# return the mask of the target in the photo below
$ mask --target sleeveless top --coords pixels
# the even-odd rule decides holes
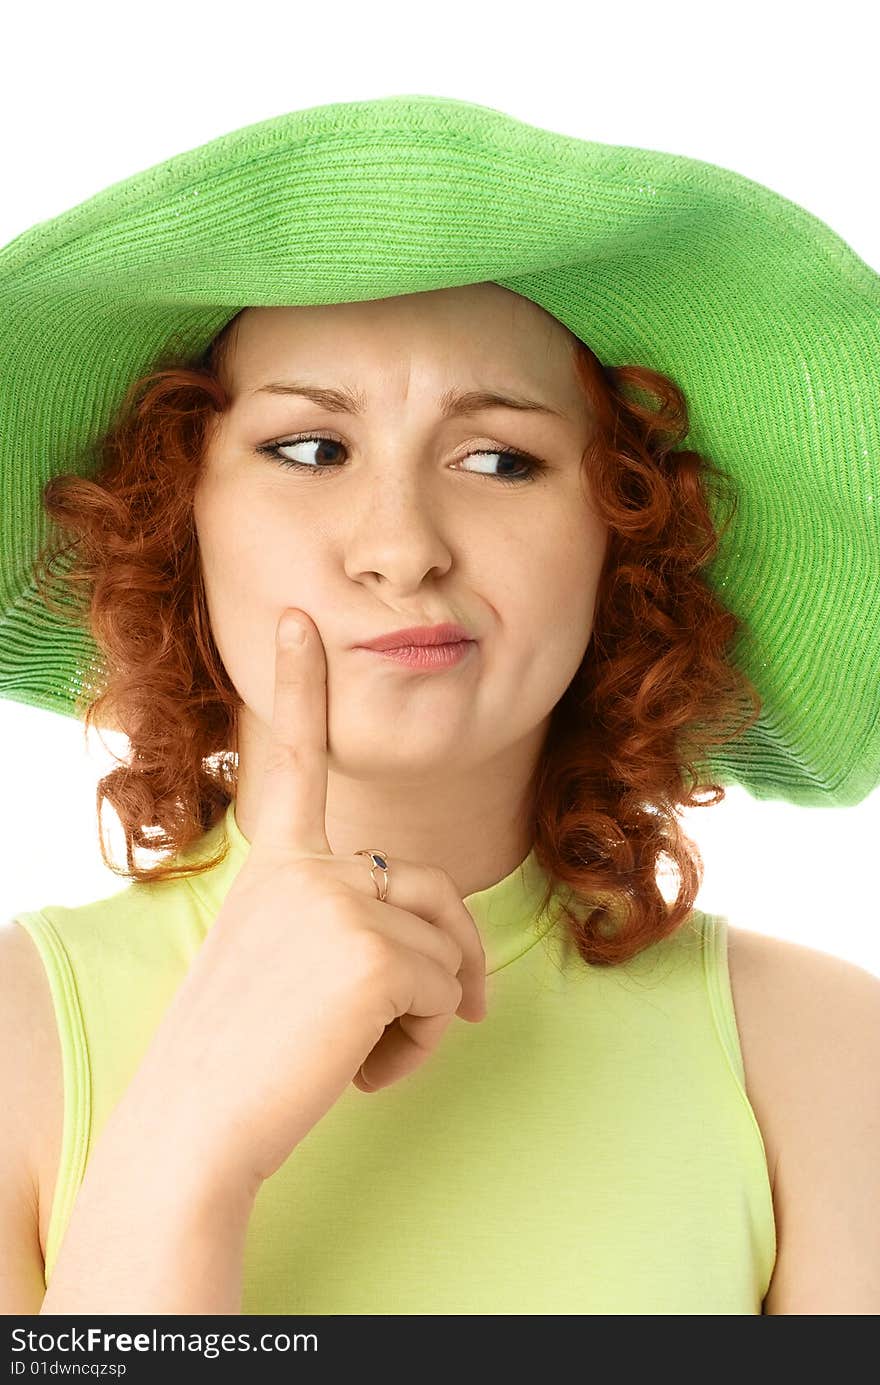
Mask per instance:
[[[560,885],[543,913],[538,907],[547,878],[531,852],[510,875],[465,899],[487,953],[487,1018],[475,1025],[454,1017],[437,1050],[413,1074],[372,1095],[350,1086],[257,1193],[244,1248],[242,1314],[541,1314],[761,1314],[776,1258],[776,1230],[765,1146],[747,1092],[727,969],[727,919],[694,910],[674,934],[617,967],[589,966],[579,957],[559,915]],[[39,949],[51,989],[63,1060],[64,1108],[62,1147],[46,1248],[47,1286],[90,1153],[251,848],[235,820],[234,802],[185,859],[213,854],[226,834],[230,852],[221,864],[197,878],[128,886],[112,896],[79,907],[50,906],[15,916]]]

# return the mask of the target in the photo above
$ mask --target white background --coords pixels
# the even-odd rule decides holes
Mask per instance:
[[[130,175],[236,128],[300,107],[413,92],[461,98],[505,110],[520,119],[582,138],[683,154],[731,168],[801,203],[835,229],[869,265],[880,271],[876,181],[876,48],[865,29],[872,7],[851,0],[811,11],[798,4],[739,3],[722,6],[629,1],[626,5],[469,3],[197,6],[159,2],[149,5],[13,6],[4,17],[4,73],[0,97],[4,200],[0,212],[0,244]],[[721,807],[689,810],[682,820],[704,855],[705,881],[696,904],[745,928],[776,935],[850,959],[880,976],[880,912],[874,871],[880,832],[880,790],[852,809],[801,809],[781,802],[759,803],[734,787]],[[84,742],[82,726],[71,719],[0,700],[4,769],[0,912],[4,917],[52,903],[75,905],[115,892],[127,883],[103,868],[97,841],[95,784],[125,746],[118,735]],[[114,851],[123,844],[117,821],[104,807]]]

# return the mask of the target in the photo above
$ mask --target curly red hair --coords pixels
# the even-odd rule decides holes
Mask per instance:
[[[700,576],[720,542],[708,506],[708,486],[730,478],[695,450],[675,450],[690,430],[682,389],[666,376],[640,365],[607,367],[571,333],[575,368],[594,412],[595,432],[584,457],[593,507],[609,529],[590,642],[580,667],[555,709],[534,777],[534,848],[550,878],[544,906],[560,883],[575,892],[563,914],[578,953],[590,965],[619,965],[676,930],[693,909],[703,876],[701,852],[676,821],[680,806],[713,806],[725,797],[721,784],[701,784],[694,763],[753,724],[762,709],[757,690],[727,655],[741,624]],[[153,882],[210,871],[226,852],[197,864],[172,864],[218,822],[236,791],[238,698],[213,641],[191,508],[207,441],[218,416],[232,403],[222,376],[239,317],[236,313],[193,364],[171,355],[133,383],[109,430],[96,443],[97,468],[91,476],[55,475],[43,489],[43,509],[69,542],[47,542],[33,563],[42,598],[51,609],[52,562],[64,554],[67,569],[53,578],[81,595],[88,628],[106,663],[107,681],[76,704],[85,727],[122,729],[130,741],[131,756],[100,779],[96,792],[101,854],[108,869],[135,882]],[[126,868],[111,861],[100,822],[105,798],[116,811],[126,837]],[[679,874],[677,896],[667,903],[656,879],[662,856]],[[146,867],[134,862],[135,848],[168,855]]]

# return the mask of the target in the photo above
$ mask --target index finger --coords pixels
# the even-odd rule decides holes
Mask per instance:
[[[327,738],[326,655],[320,635],[313,621],[300,608],[286,608],[276,627],[274,704],[271,734],[264,766],[260,804],[253,842],[279,851],[332,854],[326,833],[327,771]],[[291,638],[302,632],[302,640]]]

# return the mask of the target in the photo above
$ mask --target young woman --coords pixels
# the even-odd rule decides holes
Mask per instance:
[[[328,108],[323,133],[356,136],[412,171],[382,121],[393,114],[429,162],[428,128],[448,141],[420,236],[391,250],[383,292],[371,280],[382,178],[347,225],[349,291],[320,292],[308,279],[309,227],[320,224],[327,285],[341,254],[334,217],[300,220],[294,241],[303,287],[294,295],[269,224],[255,244],[234,220],[252,157],[228,138],[206,147],[232,178],[212,211],[192,199],[218,195],[205,163],[181,155],[151,187],[183,212],[175,247],[201,311],[174,309],[200,350],[143,354],[147,329],[119,316],[115,352],[96,373],[128,384],[99,428],[89,410],[90,465],[45,477],[40,498],[74,556],[53,595],[44,552],[30,554],[57,668],[52,705],[127,732],[133,753],[100,784],[127,833],[126,890],[88,906],[20,912],[0,933],[4,962],[2,1092],[16,1119],[1,1152],[6,1313],[871,1313],[879,1307],[876,1196],[880,983],[857,966],[736,928],[694,909],[701,861],[675,820],[677,807],[724,793],[707,768],[723,744],[743,783],[776,787],[808,744],[818,783],[828,748],[769,672],[772,658],[806,669],[816,617],[750,664],[729,647],[746,626],[718,592],[754,599],[748,629],[780,635],[786,606],[758,601],[756,560],[799,571],[772,495],[756,417],[743,435],[734,566],[706,571],[719,549],[712,452],[675,449],[695,428],[679,379],[650,365],[603,366],[614,324],[598,310],[609,283],[651,314],[667,266],[636,290],[636,249],[600,284],[598,250],[583,238],[566,274],[545,247],[555,277],[511,287],[514,263],[525,276],[530,234],[524,217],[491,278],[440,267],[476,134],[517,193],[517,153],[560,183],[535,138],[596,150],[461,103],[401,100]],[[826,792],[844,799],[879,757],[869,734],[877,640],[861,630],[846,700],[833,713],[861,731],[860,750]],[[316,192],[335,169],[306,112],[260,126],[266,186],[308,134]],[[714,394],[709,362],[696,413],[742,422],[752,375],[771,347],[742,346],[740,396]],[[635,360],[663,359],[662,341],[680,340],[683,376],[709,347],[706,324],[685,347],[684,309]],[[210,287],[192,259],[204,216],[222,227],[228,265],[211,256]],[[740,338],[772,280],[783,317],[798,303],[768,272],[752,298],[737,296]],[[157,305],[172,280],[157,249],[136,251]],[[85,628],[102,654],[102,678],[78,651],[79,691],[63,670]],[[733,230],[739,206],[719,169],[713,225]],[[674,188],[667,156],[653,155],[659,229]],[[423,246],[432,246],[435,281],[398,293]],[[248,308],[207,311],[225,271]],[[770,266],[781,233],[764,205],[756,234]],[[106,223],[120,232],[150,210],[131,195]],[[644,173],[629,170],[629,233],[640,223]],[[680,877],[671,903],[657,886],[664,856]],[[111,276],[106,239],[78,248]],[[80,628],[58,591],[87,595]],[[820,238],[812,221],[797,245],[808,265]],[[734,251],[714,266],[716,283],[733,285]],[[492,228],[469,224],[488,267]],[[858,614],[826,595],[846,634]],[[394,185],[401,228],[414,187]],[[740,339],[713,327],[720,359]],[[136,847],[168,853],[157,865],[136,862]],[[858,331],[838,349],[858,359]]]

